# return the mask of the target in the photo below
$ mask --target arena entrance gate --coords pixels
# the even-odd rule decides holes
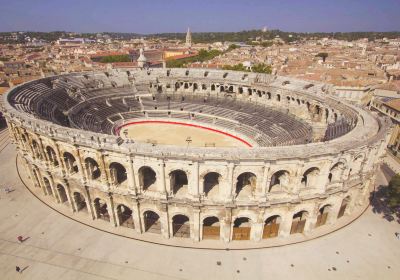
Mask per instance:
[[[301,233],[303,233],[306,222],[307,211],[302,211],[297,213],[293,216],[293,220],[291,228],[290,234]]]
[[[278,236],[279,229],[281,217],[277,215],[274,216],[270,217],[265,221],[263,233],[263,239],[272,238]]]
[[[152,211],[147,211],[145,212],[144,213],[144,220],[145,232],[148,232],[160,234],[161,232],[161,225],[160,218],[158,214]]]
[[[173,236],[176,237],[189,238],[190,236],[190,230],[189,219],[187,216],[181,215],[177,215],[173,217],[172,224]]]
[[[243,217],[241,218],[237,218],[234,222],[232,238],[232,240],[250,240],[250,237],[251,227],[249,218]]]
[[[216,217],[208,217],[203,220],[203,239],[219,239],[220,237],[220,226],[219,219]]]

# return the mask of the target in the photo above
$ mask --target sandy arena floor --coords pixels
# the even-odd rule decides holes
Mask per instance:
[[[184,125],[165,123],[140,123],[134,124],[122,128],[120,132],[121,137],[127,137],[139,142],[152,143],[157,144],[170,145],[187,146],[188,144],[186,140],[190,139],[191,141],[189,145],[192,147],[248,147],[245,143],[228,135],[198,127],[184,126]]]

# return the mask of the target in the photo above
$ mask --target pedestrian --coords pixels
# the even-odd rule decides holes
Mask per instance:
[[[21,244],[23,241],[23,237],[22,236],[18,236],[17,239]]]
[[[19,266],[16,266],[16,272],[21,273],[21,270]]]

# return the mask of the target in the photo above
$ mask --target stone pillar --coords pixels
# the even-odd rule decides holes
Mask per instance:
[[[188,180],[191,181],[193,181],[192,190],[192,194],[197,197],[198,197],[200,193],[199,184],[199,164],[197,161],[193,163],[192,170],[192,180]]]
[[[68,182],[65,180],[63,181],[65,190],[69,204],[70,204],[72,212],[78,211],[77,210],[76,206],[75,208],[74,205],[73,200],[71,196],[70,189]]]
[[[234,172],[234,163],[229,163],[227,167],[228,168],[226,182],[226,186],[221,188],[221,189],[226,191],[222,194],[223,199],[226,201],[230,202],[234,196],[235,189],[234,182],[233,174]]]
[[[164,160],[161,160],[160,163],[161,179],[162,181],[160,182],[161,184],[158,189],[159,191],[163,196],[164,197],[168,196],[171,192],[170,186],[171,185],[166,183],[167,177],[168,176],[169,178],[169,175],[165,174],[165,164]]]
[[[116,227],[117,225],[117,221],[116,214],[114,210],[114,204],[113,199],[111,195],[112,194],[108,194],[107,201],[106,199],[107,207],[108,211],[109,209],[110,220],[111,224]]]
[[[86,184],[88,179],[86,172],[84,163],[84,159],[81,156],[81,154],[79,150],[79,146],[78,148],[77,146],[73,154],[76,159],[78,164],[78,168],[81,176],[81,180],[83,184]]]
[[[290,235],[290,233],[292,222],[293,215],[292,211],[287,211],[289,212],[284,215],[286,216],[282,216],[281,223],[279,229],[279,236],[284,237],[286,237]]]
[[[69,173],[65,165],[65,163],[62,156],[58,145],[56,144],[58,143],[54,143],[56,155],[58,159],[59,163],[59,168],[60,166],[63,176],[64,176],[68,173]]]
[[[99,164],[98,162],[101,174],[100,172],[100,179],[103,186],[103,188],[108,190],[110,186],[110,182],[111,183],[109,179],[108,172],[105,161],[104,156],[105,155],[100,152],[97,153],[97,157],[99,160]]]
[[[135,230],[136,232],[140,234],[144,232],[144,228],[143,230],[142,227],[140,209],[140,205],[137,199],[134,198],[133,200],[132,207],[132,217],[134,222]]]
[[[169,235],[170,230],[170,226],[168,210],[168,204],[165,202],[161,202],[160,220],[161,222],[161,235],[165,238],[170,238],[170,233]]]
[[[97,213],[95,213],[95,208],[93,207],[93,203],[94,203],[91,199],[91,194],[90,196],[89,188],[88,186],[84,186],[85,193],[86,195],[85,200],[86,198],[86,203],[88,210],[89,213],[92,219],[93,220],[97,218]]]
[[[268,190],[269,176],[269,171],[270,167],[268,163],[263,167],[263,176],[261,182],[261,186],[257,186],[257,190],[256,195],[257,198],[265,198]]]
[[[228,207],[226,207],[225,210],[225,216],[220,222],[220,238],[226,243],[227,243],[231,240],[232,220],[232,208]]]
[[[200,212],[201,212],[200,208],[196,208],[194,209],[193,210],[193,218],[191,224],[190,233],[191,231],[191,237],[193,241],[200,241],[200,231],[201,227],[200,222],[201,224],[200,217]]]
[[[128,166],[127,175],[128,189],[134,191],[135,195],[137,192],[134,176],[134,174],[133,163],[129,156],[127,158],[127,162]]]
[[[263,222],[253,222],[252,220],[251,225],[250,240],[253,241],[257,241],[257,242],[261,240],[262,239],[264,224]]]

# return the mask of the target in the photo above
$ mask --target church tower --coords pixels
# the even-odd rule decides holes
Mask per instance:
[[[188,28],[186,36],[186,44],[185,44],[187,48],[191,48],[192,44],[192,38],[190,30],[190,28]]]

